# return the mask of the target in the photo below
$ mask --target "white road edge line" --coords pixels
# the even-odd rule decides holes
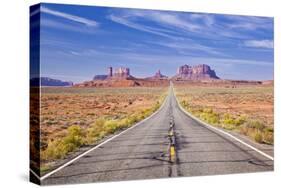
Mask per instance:
[[[180,108],[184,113],[193,119],[202,124],[208,128],[210,128],[216,131],[228,136],[244,145],[249,148],[250,148],[255,151],[267,158],[271,160],[274,160],[274,157],[271,156],[256,148],[251,145],[250,145],[238,138],[234,136],[229,133],[226,132],[211,125],[210,125],[207,123],[194,116],[185,110],[180,104],[177,98],[175,97]]]
[[[36,178],[40,180],[40,178],[38,174],[36,173],[31,169],[30,170],[30,171]]]
[[[75,161],[91,152],[103,145],[119,136],[132,129],[145,122],[150,119],[156,114],[162,110],[162,109],[165,105],[169,96],[170,91],[168,91],[168,94],[165,99],[160,108],[155,112],[148,117],[141,121],[129,128],[114,136],[108,139],[92,148],[85,152],[79,155],[73,159],[64,164],[56,169],[46,174],[40,178],[38,177],[41,181],[42,181],[50,176],[55,173],[69,165]]]

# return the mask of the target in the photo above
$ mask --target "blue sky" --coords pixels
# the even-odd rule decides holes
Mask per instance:
[[[219,77],[226,79],[265,80],[273,79],[274,60],[273,55],[273,18],[214,14],[209,14],[132,9],[64,5],[52,4],[41,4],[40,11],[36,10],[31,13],[31,17],[40,12],[41,16],[41,74],[48,77],[77,82],[91,80],[94,75],[106,73],[107,66],[120,67],[129,67],[132,75],[138,77],[145,77],[153,75],[159,68],[164,75],[173,76],[180,65],[189,64],[187,65],[208,64],[214,69]]]

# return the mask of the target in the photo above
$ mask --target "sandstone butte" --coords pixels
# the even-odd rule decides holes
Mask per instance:
[[[130,74],[130,69],[125,67],[121,67],[113,69],[112,67],[108,67],[107,74],[101,75],[95,75],[93,79],[94,80],[82,82],[84,83],[75,84],[74,87],[132,87],[143,86],[147,87],[162,86],[168,86],[171,79],[174,82],[181,84],[189,83],[190,84],[203,84],[203,85],[207,83],[213,85],[221,84],[226,86],[235,88],[237,84],[238,85],[261,85],[273,85],[273,80],[265,81],[258,81],[236,80],[227,80],[219,78],[214,70],[208,65],[204,64],[194,66],[184,65],[179,67],[175,75],[171,77],[166,76],[162,74],[159,69],[153,76],[144,78],[136,78]]]
[[[213,70],[207,65],[204,64],[195,66],[184,65],[179,67],[177,71],[176,75],[170,78],[162,74],[159,69],[153,76],[145,78],[136,78],[130,74],[130,69],[125,67],[121,67],[113,69],[112,67],[108,67],[107,74],[99,75],[94,76],[93,80],[84,82],[79,84],[76,84],[75,87],[120,87],[143,86],[162,86],[169,85],[169,80],[215,80],[219,79],[214,70]]]

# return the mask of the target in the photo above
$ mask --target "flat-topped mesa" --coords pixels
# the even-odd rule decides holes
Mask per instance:
[[[176,79],[190,80],[194,80],[211,79],[218,79],[220,78],[216,75],[215,71],[210,68],[211,67],[205,64],[201,64],[201,65],[192,66],[186,65],[180,66],[177,71]]]
[[[120,67],[115,69],[113,74],[112,77],[113,78],[117,78],[124,79],[129,78],[131,77],[130,73],[130,69],[125,67]]]
[[[116,68],[115,67],[114,72],[112,67],[108,67],[108,70],[107,75],[103,74],[105,75],[95,75],[93,79],[94,80],[99,80],[116,79],[126,79],[133,78],[130,74],[130,69],[125,67],[122,67]]]

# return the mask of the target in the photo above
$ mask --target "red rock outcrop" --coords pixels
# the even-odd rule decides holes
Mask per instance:
[[[214,70],[211,69],[210,66],[209,66],[205,64],[201,64],[201,65],[192,66],[186,65],[181,66],[178,68],[176,76],[175,75],[174,79],[191,80],[196,80],[213,79],[219,79]]]
[[[132,76],[130,74],[130,69],[125,67],[120,67],[115,69],[113,74],[112,77],[113,78],[119,79],[123,79],[132,78]]]
[[[134,78],[130,75],[130,69],[125,67],[121,67],[117,68],[113,71],[113,68],[112,67],[108,67],[108,73],[107,75],[103,74],[105,75],[95,75],[93,79],[94,80],[98,80],[115,79],[130,79]]]

